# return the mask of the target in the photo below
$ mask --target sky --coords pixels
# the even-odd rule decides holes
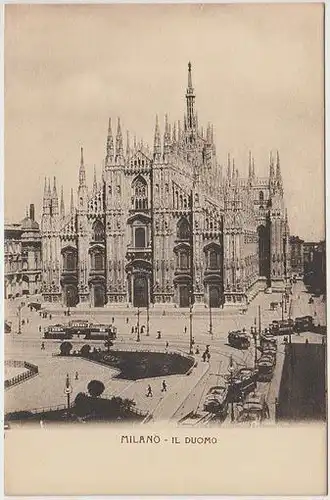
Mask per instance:
[[[99,178],[105,153],[108,118],[115,124],[120,115],[123,130],[152,145],[156,113],[163,129],[164,115],[168,113],[170,122],[184,118],[188,60],[192,62],[192,75],[200,124],[213,123],[219,163],[225,164],[228,153],[232,155],[241,175],[247,175],[249,149],[254,154],[257,175],[268,176],[269,152],[279,150],[291,234],[298,235],[307,241],[324,239],[324,195],[323,8],[322,4],[118,5],[21,5],[5,5],[5,220],[14,222],[22,219],[29,204],[34,202],[38,221],[41,215],[44,178],[56,175],[58,191],[63,184],[67,208],[71,188],[77,189],[81,145],[83,146],[88,182],[92,184],[94,164]]]

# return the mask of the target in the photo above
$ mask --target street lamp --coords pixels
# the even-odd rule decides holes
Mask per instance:
[[[19,304],[18,307],[18,332],[16,333],[20,334],[22,333],[21,324],[21,310],[23,306],[21,305],[23,304]]]
[[[149,300],[147,303],[147,327],[146,336],[149,336],[150,335],[149,330]]]
[[[192,298],[193,290],[191,287],[190,291],[190,295],[189,314],[189,326],[190,334],[190,346],[189,353],[192,354],[193,354],[193,302]]]
[[[70,396],[72,392],[72,387],[70,381],[69,376],[67,373],[66,378],[64,393],[67,395],[67,407],[69,411],[70,409]]]
[[[255,346],[254,353],[254,367],[256,370],[257,366],[257,332],[255,327],[251,326],[251,335],[253,336],[254,342],[254,348]]]
[[[213,339],[213,330],[212,315],[211,298],[211,296],[209,296],[209,332]],[[209,293],[210,295],[210,292]]]
[[[234,402],[233,383],[233,374],[235,367],[234,369],[232,354],[230,357],[230,363],[228,367],[228,370],[230,374],[230,379],[231,397],[231,421],[233,424],[234,420]]]
[[[137,337],[136,341],[139,342],[140,342],[140,320],[139,322],[140,314],[140,310],[138,306],[137,317]]]

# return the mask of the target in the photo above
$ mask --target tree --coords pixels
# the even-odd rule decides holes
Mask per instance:
[[[91,380],[88,385],[87,388],[89,394],[93,397],[97,397],[101,395],[104,392],[105,388],[104,383],[98,380]]]
[[[91,347],[87,344],[85,344],[85,346],[84,344],[80,350],[80,352],[81,356],[86,357],[88,357],[90,353]]]
[[[70,354],[71,349],[72,351],[73,346],[70,342],[66,341],[65,341],[61,343],[60,347],[60,351],[61,355],[65,356],[69,356]]]
[[[89,398],[85,393],[81,392],[79,392],[76,397],[74,403],[75,401],[75,411],[78,416],[82,417],[90,413],[91,411],[91,406]]]

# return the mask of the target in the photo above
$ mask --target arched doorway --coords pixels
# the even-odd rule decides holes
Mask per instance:
[[[74,307],[77,305],[78,301],[78,295],[77,286],[73,284],[66,284],[64,288],[64,300],[67,307]]]
[[[103,284],[101,283],[95,283],[93,286],[93,303],[94,307],[103,307],[105,304],[105,289]]]
[[[179,307],[181,308],[185,308],[189,307],[190,303],[189,290],[189,285],[187,284],[183,284],[179,285]]]
[[[209,288],[209,304],[211,308],[219,308],[221,304],[221,295],[220,286],[216,285],[210,285]]]
[[[148,303],[148,281],[146,276],[141,275],[139,276],[135,276],[134,278],[133,291],[133,303],[134,307],[147,307]]]

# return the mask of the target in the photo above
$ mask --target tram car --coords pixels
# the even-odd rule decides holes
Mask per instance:
[[[65,325],[57,324],[53,325],[51,325],[45,328],[44,331],[44,339],[54,339],[59,340],[72,339],[73,335],[72,334]]]
[[[242,331],[230,331],[228,335],[228,344],[233,347],[239,349],[248,349],[250,346],[250,342],[248,337],[246,333]]]
[[[294,331],[298,333],[311,331],[310,332],[314,331],[314,326],[313,317],[311,316],[302,316],[304,317],[299,317],[295,318],[294,327]]]

